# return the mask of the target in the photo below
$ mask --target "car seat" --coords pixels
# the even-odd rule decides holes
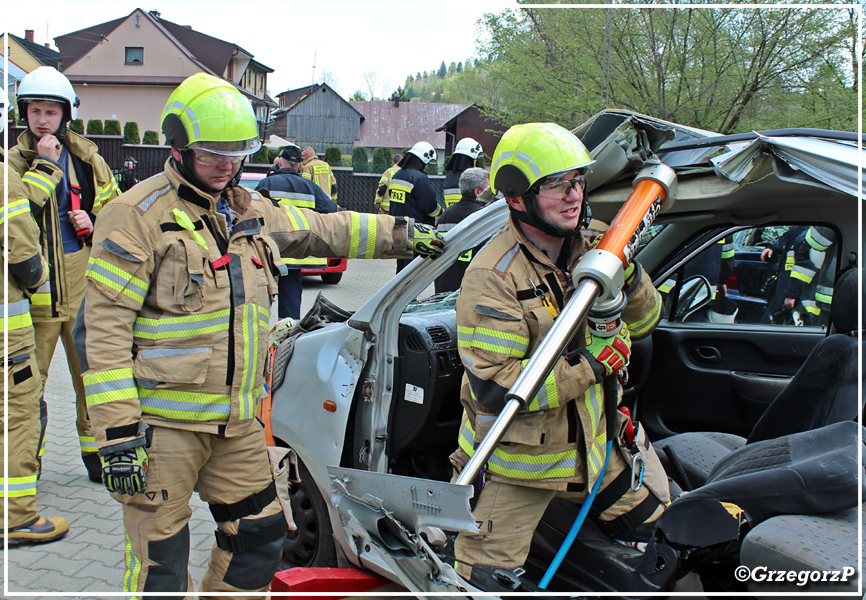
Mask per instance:
[[[771,403],[754,427],[747,440],[737,435],[715,432],[691,432],[674,435],[656,442],[656,446],[665,451],[659,455],[667,472],[683,489],[698,487],[704,483],[713,467],[729,453],[747,444],[814,429],[837,422],[856,419],[858,414],[857,338],[849,334],[857,330],[858,284],[857,278],[861,269],[849,269],[838,277],[831,307],[831,320],[837,332],[822,339],[811,352],[793,378]]]

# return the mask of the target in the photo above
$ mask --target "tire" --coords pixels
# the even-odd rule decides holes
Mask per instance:
[[[280,568],[285,569],[297,567],[338,567],[336,546],[326,504],[305,465],[299,459],[298,466],[301,483],[290,483],[289,493],[294,520],[298,528],[288,533],[283,545],[283,554]]]
[[[325,273],[321,275],[321,278],[324,284],[337,284],[341,279],[343,275],[343,272],[333,272],[331,273]]]

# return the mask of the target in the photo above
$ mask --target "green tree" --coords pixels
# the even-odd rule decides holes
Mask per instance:
[[[369,172],[368,152],[366,147],[357,146],[353,148],[352,155],[352,166],[355,173],[365,173]]]
[[[69,122],[68,129],[78,134],[84,135],[84,124],[82,119],[75,119]]]
[[[103,135],[121,135],[121,126],[119,120],[105,120],[103,130]]]
[[[324,159],[329,165],[333,167],[337,166],[342,166],[342,153],[340,147],[329,147],[325,149]]]
[[[125,144],[140,144],[140,139],[139,128],[137,122],[128,122],[124,124],[123,132]]]
[[[102,135],[103,129],[103,124],[101,120],[97,119],[88,120],[87,125],[86,131],[88,135]]]
[[[446,65],[444,61],[443,60],[437,72],[437,76],[441,79],[443,79],[446,75],[447,74],[447,70]]]
[[[142,144],[147,145],[159,145],[159,136],[157,132],[153,130],[145,130],[142,141]]]
[[[457,65],[456,70],[457,73],[462,73],[463,71],[463,64],[461,60]]]
[[[361,90],[357,90],[349,97],[349,101],[364,101],[367,99],[366,98]]]
[[[488,34],[480,53],[489,76],[501,85],[502,107],[510,114],[508,123],[551,120],[573,127],[604,107],[619,107],[723,133],[764,127],[801,104],[801,96],[816,83],[822,63],[844,64],[850,55],[851,25],[847,6],[835,11],[799,8],[768,10],[753,8],[695,8],[635,9],[624,4],[612,8],[557,10],[527,8],[485,15],[482,23]]]
[[[373,156],[372,173],[382,173],[393,165],[393,152],[391,148],[380,148],[382,147],[374,149]]]

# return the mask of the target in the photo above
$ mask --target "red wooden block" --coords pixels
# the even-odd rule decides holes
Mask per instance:
[[[318,600],[343,598],[357,592],[365,592],[389,584],[389,580],[369,572],[351,568],[292,568],[276,573],[270,587],[271,592],[291,592],[294,599],[301,600]],[[295,595],[304,592],[336,592],[335,596],[307,596]]]

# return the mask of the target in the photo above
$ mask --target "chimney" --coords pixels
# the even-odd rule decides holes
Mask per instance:
[[[30,29],[26,30],[25,31],[25,38],[27,41],[34,42],[34,30]]]
[[[394,103],[394,107],[399,107],[400,100],[400,96],[396,92],[392,95],[392,99]]]
[[[150,14],[158,19],[160,18],[161,14],[158,10],[150,10],[149,12]]]
[[[44,44],[45,47],[50,49],[50,43],[47,42],[45,43]]]

